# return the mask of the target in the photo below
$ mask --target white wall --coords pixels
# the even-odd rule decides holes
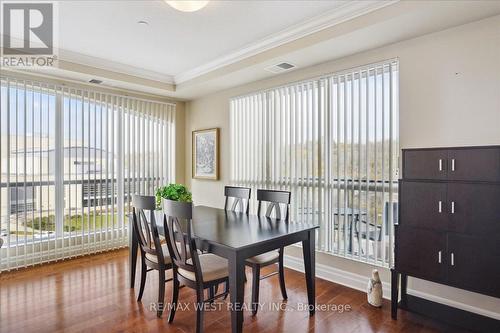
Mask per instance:
[[[398,57],[400,62],[400,148],[500,144],[500,15],[487,19],[405,41],[289,73],[220,92],[188,102],[186,106],[186,149],[185,178],[192,191],[195,203],[219,207],[223,206],[223,186],[230,183],[229,102],[230,97],[290,82],[386,59]],[[191,130],[221,127],[221,181],[191,180]],[[464,309],[471,310],[500,319],[500,299],[490,297],[411,278],[409,284],[410,293],[433,298]],[[319,252],[317,256],[317,263],[362,275],[368,276],[372,267]],[[301,256],[298,248],[288,248],[288,255]],[[382,274],[384,281],[389,282],[389,272],[384,270]]]

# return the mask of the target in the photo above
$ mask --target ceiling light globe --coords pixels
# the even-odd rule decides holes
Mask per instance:
[[[166,3],[175,9],[180,11],[187,12],[192,12],[197,11],[203,8],[207,5],[209,1],[169,1],[165,0]]]

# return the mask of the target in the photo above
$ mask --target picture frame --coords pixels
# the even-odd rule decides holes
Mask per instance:
[[[220,132],[219,128],[210,128],[208,129],[196,130],[192,132],[192,178],[196,179],[219,180],[219,159],[220,149],[219,142]]]

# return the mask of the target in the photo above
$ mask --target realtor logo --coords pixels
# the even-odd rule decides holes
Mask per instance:
[[[2,46],[2,65],[13,67],[53,66],[55,58],[54,34],[55,30],[54,23],[54,8],[55,4],[50,2],[25,3],[19,2],[2,2],[2,33],[3,37]]]

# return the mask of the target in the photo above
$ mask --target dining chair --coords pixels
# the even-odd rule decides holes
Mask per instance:
[[[249,188],[241,187],[225,186],[225,203],[224,208],[227,212],[228,210],[233,211],[237,211],[237,207],[240,212],[249,213],[249,202],[251,195],[251,189]],[[230,209],[229,206],[229,199],[232,198],[233,202]]]
[[[155,214],[156,204],[154,196],[149,196],[133,195],[133,216],[134,230],[137,240],[138,238],[141,257],[141,278],[139,294],[136,301],[141,301],[145,286],[147,273],[156,269],[159,273],[159,284],[158,301],[157,316],[161,317],[164,307],[165,287],[165,283],[172,280],[172,278],[165,280],[165,271],[173,268],[167,244],[161,244],[158,230],[155,218]],[[150,215],[149,222],[146,216],[146,210]]]
[[[271,276],[278,274],[279,278],[280,287],[283,299],[286,300],[287,296],[285,285],[283,257],[284,253],[284,248],[280,248],[280,249],[252,257],[246,260],[246,265],[252,268],[253,281],[252,288],[252,314],[256,315],[258,310],[259,290],[260,281]],[[291,193],[287,191],[267,190],[257,190],[258,210],[257,214],[261,217],[261,210],[263,202],[267,202],[268,206],[265,215],[267,217],[271,217],[274,210],[274,218],[288,222],[289,216],[289,209]],[[274,272],[261,277],[260,272],[261,268],[268,266],[277,263],[278,263],[278,272]]]
[[[203,332],[203,319],[205,304],[212,303],[215,299],[227,296],[227,291],[217,295],[213,294],[213,291],[218,284],[223,283],[228,284],[228,261],[224,258],[209,253],[205,254],[199,253],[194,239],[192,233],[192,204],[189,203],[164,200],[163,204],[163,208],[165,216],[164,221],[167,243],[173,263],[173,277],[174,281],[173,285],[172,304],[168,321],[170,323],[174,320],[176,307],[177,307],[180,282],[196,291],[197,303],[196,310],[197,314],[196,323],[196,332],[199,333]],[[179,220],[184,220],[187,225],[185,231],[185,235],[181,227]],[[210,294],[207,300],[204,296],[204,290],[208,290]]]
[[[243,212],[248,215],[249,211],[251,192],[251,188],[239,187],[229,186],[225,186],[225,199],[224,210],[227,211],[239,212]],[[229,201],[231,197],[234,200],[230,208],[229,206]],[[226,283],[225,290],[228,291],[228,286]],[[215,287],[215,291],[216,293],[219,287]],[[245,282],[247,281],[245,274]]]

